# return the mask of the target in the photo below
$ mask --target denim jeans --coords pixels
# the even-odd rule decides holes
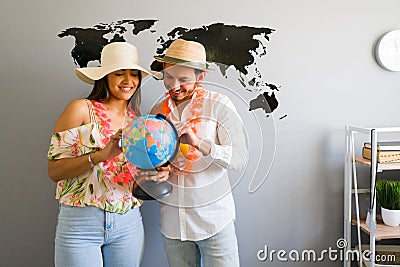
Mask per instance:
[[[166,251],[169,264],[170,267],[235,267],[239,267],[239,260],[237,240],[233,220],[221,231],[212,237],[198,241],[183,241],[176,239],[170,239],[164,236],[163,235],[164,246]]]
[[[139,208],[134,208],[123,214],[108,212],[93,206],[81,207],[76,207],[60,205],[55,240],[55,266],[58,267],[94,267],[103,266],[107,267],[118,266],[128,267],[133,266],[138,267],[142,258],[144,243],[144,232],[141,214]]]

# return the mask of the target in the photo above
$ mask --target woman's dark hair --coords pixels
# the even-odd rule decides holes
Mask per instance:
[[[87,99],[91,100],[102,101],[106,101],[109,99],[110,95],[109,87],[108,82],[107,75],[100,79],[101,80],[96,80],[94,84],[93,88]],[[138,72],[139,76],[139,83],[137,88],[135,92],[132,97],[128,101],[136,115],[138,116],[142,114],[141,107],[140,109],[141,101],[141,87],[142,75],[141,71]]]

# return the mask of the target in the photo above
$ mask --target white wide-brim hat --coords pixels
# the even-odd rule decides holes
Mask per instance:
[[[209,65],[206,60],[206,52],[205,48],[201,43],[193,41],[189,41],[182,39],[176,39],[171,43],[166,52],[164,56],[153,56],[158,61],[164,63],[170,63],[184,66],[205,71],[210,71]]]
[[[129,43],[125,42],[114,42],[109,44],[108,44],[102,49],[100,63],[101,66],[97,67],[92,67],[76,68],[75,71],[76,75],[83,81],[87,83],[92,84],[97,80],[99,80],[108,74],[115,71],[123,69],[136,69],[142,72],[142,78],[147,75],[151,75],[157,79],[161,79],[162,75],[161,73],[145,69],[144,67],[140,66],[138,52],[135,46]]]

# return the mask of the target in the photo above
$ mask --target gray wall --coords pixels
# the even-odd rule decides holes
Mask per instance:
[[[375,42],[382,33],[400,27],[400,2],[396,0],[374,1],[369,0],[335,1],[306,0],[302,1],[275,0],[251,1],[117,1],[42,1],[40,5],[30,1],[6,0],[0,4],[0,97],[1,139],[1,189],[0,266],[53,266],[53,242],[57,212],[57,203],[54,197],[55,184],[47,177],[46,155],[50,137],[55,121],[70,100],[86,96],[90,89],[75,77],[73,71],[74,65],[69,54],[73,44],[73,38],[58,39],[57,34],[69,27],[90,27],[100,22],[108,23],[123,19],[159,19],[157,26],[158,33],[164,33],[177,26],[196,27],[216,22],[272,28],[276,29],[269,43],[269,55],[263,59],[260,65],[266,80],[282,86],[277,95],[281,104],[274,114],[275,119],[277,148],[274,162],[267,180],[257,192],[249,194],[247,189],[250,178],[244,178],[234,190],[237,207],[237,228],[242,266],[320,266],[320,263],[259,262],[255,254],[266,245],[271,249],[314,249],[318,251],[331,247],[336,248],[336,240],[343,236],[343,183],[344,129],[346,124],[365,126],[399,126],[400,74],[382,70],[376,63],[372,53]],[[158,204],[150,201],[142,207],[146,230],[146,248],[142,266],[167,266],[158,228]],[[145,48],[153,39],[138,39],[137,43],[142,55],[142,62],[147,65],[155,51]],[[327,266],[340,266],[339,262],[326,262]],[[286,119],[276,119],[287,113]]]

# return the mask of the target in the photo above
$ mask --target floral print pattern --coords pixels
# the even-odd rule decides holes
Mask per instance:
[[[134,176],[138,171],[134,165],[127,162],[123,152],[118,156],[107,160],[96,165],[85,173],[77,177],[65,180],[59,181],[56,188],[56,199],[63,204],[73,206],[84,206],[93,205],[110,212],[123,213],[127,212],[129,209],[140,205],[139,201],[132,195],[132,189],[134,185]],[[62,132],[54,133],[51,138],[47,159],[54,160],[81,156],[98,150],[105,147],[114,131],[111,128],[111,121],[107,115],[108,108],[100,102],[92,100],[90,105],[94,110],[96,121],[67,130]],[[127,112],[128,118],[134,118],[135,114],[131,109]]]

